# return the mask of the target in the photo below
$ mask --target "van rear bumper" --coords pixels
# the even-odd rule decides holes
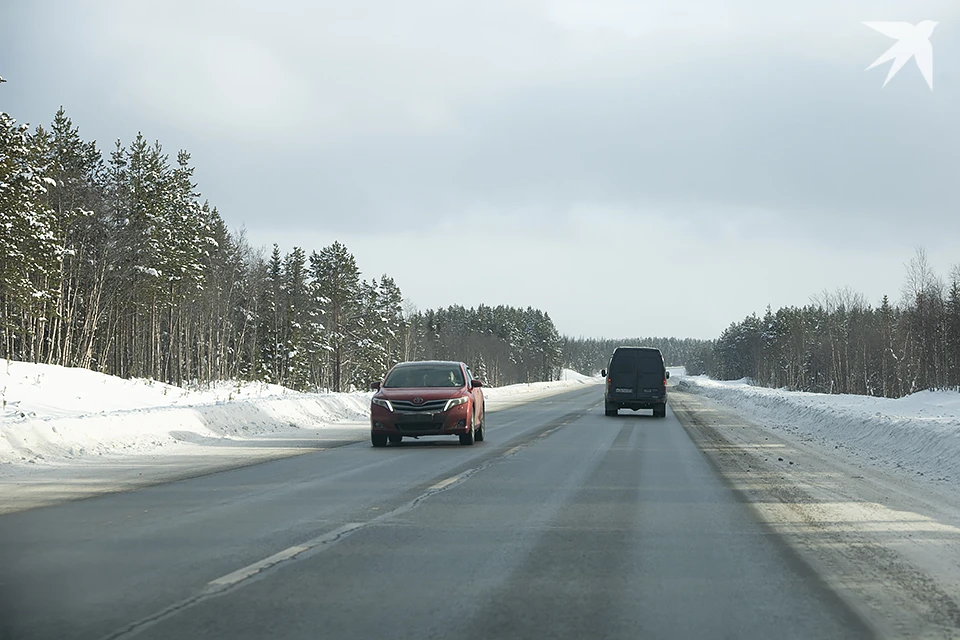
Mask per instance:
[[[605,396],[605,404],[610,407],[616,406],[620,408],[628,408],[633,410],[642,409],[652,409],[666,403],[667,399],[665,394],[660,396],[649,396],[640,398],[614,397],[609,397]]]

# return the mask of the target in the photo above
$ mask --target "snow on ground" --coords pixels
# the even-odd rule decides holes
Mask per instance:
[[[182,455],[200,451],[228,441],[318,436],[339,441],[366,438],[370,392],[309,394],[260,383],[225,383],[202,389],[186,389],[147,380],[127,380],[83,369],[0,360],[0,395],[3,409],[0,415],[0,474],[18,465],[61,465],[107,457],[168,454]],[[596,381],[566,369],[560,381],[514,385],[484,390],[491,410],[540,398]]]
[[[752,419],[775,431],[788,434],[802,442],[836,452],[851,461],[912,475],[920,479],[956,484],[960,479],[960,393],[949,391],[924,391],[899,399],[891,399],[854,395],[833,395],[791,391],[752,386],[746,381],[717,381],[701,376],[678,376],[678,389],[704,395],[733,408],[747,419]]]
[[[12,361],[0,359],[0,415],[5,421],[35,417],[48,418],[85,415],[116,411],[202,404],[282,395],[294,392],[279,386],[262,383],[222,383],[201,389],[182,388],[150,380],[136,379],[128,380],[83,369]]]
[[[531,401],[573,389],[585,385],[599,384],[603,379],[583,375],[573,370],[563,369],[561,373],[561,380],[548,382],[539,382],[511,385],[503,387],[489,387],[484,389],[484,395],[488,409],[493,411],[522,403]]]

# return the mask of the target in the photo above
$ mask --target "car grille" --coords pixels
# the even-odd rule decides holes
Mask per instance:
[[[434,413],[443,411],[448,399],[440,399],[438,400],[427,400],[420,404],[414,404],[413,402],[404,400],[391,400],[394,411],[413,412],[430,412]]]

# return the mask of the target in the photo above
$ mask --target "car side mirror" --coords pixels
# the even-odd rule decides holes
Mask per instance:
[[[670,377],[670,373],[671,372],[667,371],[665,373],[665,379],[669,379]]]
[[[601,377],[605,377],[607,376],[607,372],[606,369],[601,369],[601,373],[600,371]]]
[[[377,381],[372,383],[371,382],[370,388],[375,391],[380,390],[381,386],[381,382]]]
[[[482,387],[484,386],[482,382],[482,381],[475,379],[471,381],[471,388],[477,388]]]

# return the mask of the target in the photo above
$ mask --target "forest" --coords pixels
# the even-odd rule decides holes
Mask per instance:
[[[172,159],[158,141],[149,142],[142,134],[125,146],[119,139],[107,155],[82,136],[61,107],[49,127],[20,125],[8,114],[0,113],[0,304],[0,354],[1,358],[87,368],[123,377],[147,378],[182,385],[234,379],[261,380],[307,391],[365,389],[395,363],[410,358],[464,359],[495,384],[554,379],[560,371],[559,335],[547,313],[503,306],[404,312],[405,302],[398,284],[387,273],[366,281],[350,250],[338,241],[314,251],[298,247],[283,253],[276,244],[268,254],[228,227],[216,208],[199,195],[189,152],[181,150]]]
[[[946,281],[934,271],[924,249],[919,248],[908,264],[899,304],[884,296],[877,307],[872,305],[862,295],[845,288],[817,295],[806,306],[781,308],[774,312],[769,307],[761,317],[754,314],[730,325],[703,356],[702,366],[704,371],[719,379],[749,378],[759,385],[814,392],[858,394],[895,398],[928,389],[960,389],[960,266],[953,267]]]

